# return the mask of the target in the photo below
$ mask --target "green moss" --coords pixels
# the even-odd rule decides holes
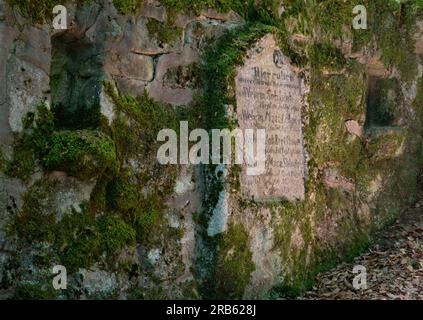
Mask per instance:
[[[9,176],[19,178],[25,181],[29,180],[34,173],[36,169],[36,154],[35,154],[31,139],[30,140],[26,134],[22,137],[17,137],[14,142],[13,153],[13,159],[7,163],[5,172]]]
[[[104,171],[108,170],[113,172],[117,170],[118,164],[116,157],[114,142],[108,137],[101,132],[83,130],[79,131],[65,131],[53,133],[49,140],[46,154],[42,160],[43,166],[48,170],[54,170],[65,171],[71,175],[77,177],[82,180],[88,180],[100,176]]]
[[[128,170],[126,165],[121,166],[121,170],[106,182],[106,211],[114,212],[124,217],[135,229],[137,233],[137,242],[148,245],[161,240],[156,230],[163,230],[163,221],[164,213],[167,208],[166,199],[173,193],[175,180],[178,173],[178,167],[174,165],[162,165],[157,162],[157,151],[160,144],[157,140],[157,135],[160,130],[168,128],[179,132],[179,121],[187,120],[193,126],[191,107],[174,107],[153,101],[145,91],[140,97],[119,96],[110,83],[105,83],[106,91],[115,103],[116,109],[116,117],[110,129],[110,134],[115,142],[118,158],[121,163],[125,164],[130,160],[134,160],[144,164],[136,169]],[[181,235],[171,235],[173,240]]]
[[[5,170],[7,163],[5,158],[4,153],[1,147],[0,148],[0,172],[3,172]]]
[[[160,1],[171,11],[178,12],[200,14],[202,10],[213,9],[219,12],[226,13],[232,10],[236,12],[249,21],[258,21],[270,24],[272,24],[279,19],[278,11],[280,3],[278,0],[221,0],[217,1],[209,0],[198,0],[194,1],[188,0],[164,0]]]
[[[78,270],[78,268],[89,267],[99,260],[104,252],[110,257],[118,250],[126,246],[135,244],[135,230],[120,218],[115,216],[103,216],[98,219],[84,211],[79,213],[74,212],[65,216],[57,226],[57,247],[60,248],[60,253],[62,261],[71,272]]]
[[[14,218],[8,229],[8,233],[12,235],[17,235],[20,241],[30,244],[34,242],[46,242],[53,243],[55,238],[54,228],[55,222],[55,214],[53,210],[52,195],[54,188],[54,183],[42,180],[40,180],[31,187],[23,196],[23,204],[22,208]]]
[[[30,19],[36,23],[45,23],[50,20],[53,16],[52,9],[53,11],[54,6],[62,4],[63,5],[63,1],[55,0],[7,0],[7,3],[12,7],[18,10],[19,13],[23,16]]]
[[[111,204],[112,208],[126,212],[137,207],[139,200],[139,196],[138,189],[134,182],[134,173],[129,170],[123,170],[115,179],[108,184],[107,189],[107,198],[110,199],[109,203]]]
[[[15,136],[13,152],[13,157],[11,161],[7,162],[5,170],[7,175],[19,178],[26,181],[32,176],[36,169],[37,164],[37,160],[43,152],[46,145],[46,142],[53,129],[53,116],[52,114],[45,104],[38,105],[36,115],[34,113],[30,113],[24,117],[23,121],[25,129],[22,133]]]
[[[403,80],[412,80],[416,75],[416,59],[414,55],[414,42],[413,38],[416,26],[416,17],[421,11],[420,5],[413,1],[401,3],[394,0],[369,0],[365,1],[357,0],[347,1],[327,0],[307,2],[303,0],[291,0],[284,3],[285,10],[282,15],[280,33],[284,35],[284,46],[289,43],[288,36],[295,33],[303,34],[321,43],[332,42],[336,40],[343,41],[353,39],[353,50],[357,52],[366,47],[376,47],[382,51],[382,60],[388,68],[397,67],[401,74]],[[352,10],[357,5],[364,5],[367,10],[367,18],[368,26],[366,30],[356,30],[352,28]]]
[[[97,229],[100,235],[100,239],[102,244],[102,248],[108,253],[112,253],[122,248],[126,245],[135,245],[135,230],[121,219],[116,217],[110,216],[106,216],[99,219],[96,224]]]
[[[127,299],[130,300],[144,300],[144,293],[145,293],[143,289],[136,287],[131,289],[130,289],[128,293],[127,294]]]
[[[122,14],[135,14],[141,6],[143,0],[113,0],[113,3],[118,12]]]
[[[19,283],[15,290],[14,299],[21,300],[53,300],[57,298],[57,292],[49,282],[41,283],[23,282]]]
[[[105,212],[107,204],[107,192],[106,188],[108,183],[110,179],[109,177],[101,176],[103,177],[99,178],[91,193],[90,197],[89,206],[89,211],[94,214],[101,213]]]
[[[414,54],[414,42],[413,38],[416,30],[416,8],[412,2],[399,3],[393,0],[385,1],[378,0],[370,2],[371,10],[371,14],[369,18],[372,23],[371,28],[375,35],[379,46],[382,52],[382,59],[388,67],[395,66],[399,69],[403,80],[413,80],[417,72],[417,63]]]
[[[64,171],[83,180],[87,180],[99,176],[106,171],[116,172],[118,166],[114,142],[107,136],[99,131],[90,130],[70,131],[54,131],[54,114],[44,104],[38,105],[36,116],[30,114],[24,118],[26,128],[23,133],[16,136],[14,146],[14,152],[12,160],[7,164],[6,172],[9,176],[21,178],[26,181],[34,174],[38,161],[45,170],[57,170]]]
[[[138,152],[147,153],[155,151],[158,144],[156,139],[159,131],[165,128],[174,129],[177,133],[179,130],[179,121],[184,120],[184,115],[179,113],[182,109],[175,110],[172,106],[158,103],[151,99],[145,91],[140,97],[124,96],[119,96],[108,82],[106,85],[106,90],[113,100],[117,108],[118,113],[118,117],[112,128],[112,135],[117,144],[117,147],[120,152],[120,157],[123,158],[127,156],[131,156]],[[130,136],[126,137],[127,133]],[[121,142],[124,145],[120,146]],[[138,147],[143,149],[136,149]]]
[[[149,34],[153,35],[154,37],[162,43],[173,43],[177,41],[177,40],[181,40],[183,29],[179,27],[170,25],[170,24],[160,22],[154,19],[148,19],[147,23],[147,27]]]
[[[233,81],[236,71],[236,67],[242,64],[245,55],[248,49],[259,39],[267,33],[274,31],[274,28],[262,24],[252,23],[226,33],[215,47],[208,48],[203,58],[204,62],[201,67],[201,76],[203,87],[203,93],[199,105],[198,111],[201,115],[203,122],[202,127],[208,129],[220,129],[230,127],[226,114],[225,104],[235,104],[234,92],[228,87],[228,83],[233,86]]]
[[[138,231],[138,233],[141,237],[141,241],[144,242],[148,237],[150,233],[154,228],[154,227],[160,219],[161,214],[156,210],[152,209],[154,210],[149,210],[145,212],[139,212],[137,215],[136,224]]]
[[[366,88],[363,78],[363,70],[356,73],[352,73],[348,75],[341,75],[323,76],[317,72],[312,75],[311,88],[308,98],[309,104],[307,112],[310,118],[309,123],[306,127],[304,133],[307,143],[311,161],[309,165],[316,165],[321,171],[329,162],[338,166],[342,174],[349,178],[354,180],[361,179],[361,172],[366,176],[367,172],[358,170],[359,166],[365,167],[367,154],[363,144],[360,139],[350,140],[350,134],[346,131],[345,122],[348,119],[359,119],[361,115],[365,112],[364,97]]]
[[[395,158],[395,153],[398,152],[401,146],[405,141],[406,135],[406,131],[402,130],[399,128],[393,128],[389,129],[383,128],[383,130],[378,130],[377,131],[375,127],[372,131],[372,138],[369,142],[368,146],[368,150],[373,162],[389,159]]]
[[[339,49],[335,48],[331,45],[326,43],[318,43],[312,45],[310,49],[310,60],[313,68],[325,69],[331,71],[339,71],[346,66],[346,61],[342,53]]]
[[[36,149],[37,154],[42,154],[42,153],[46,146],[48,137],[51,135],[54,129],[54,115],[48,108],[45,104],[40,104],[37,108],[33,130],[31,133],[31,139]]]
[[[251,274],[255,270],[255,266],[252,260],[252,254],[249,248],[248,239],[248,235],[243,226],[239,224],[234,226],[233,223],[223,235],[219,235],[218,244],[219,248],[215,262],[214,272],[209,281],[211,286],[210,291],[203,294],[219,299],[242,299],[246,287],[250,280]]]
[[[66,266],[69,272],[73,272],[78,270],[78,268],[89,267],[97,261],[103,252],[102,249],[100,237],[95,227],[95,218],[85,212],[73,212],[73,213],[65,215],[61,221],[57,226],[57,245],[60,249],[61,262]]]

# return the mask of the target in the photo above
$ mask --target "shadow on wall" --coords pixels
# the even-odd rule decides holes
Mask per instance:
[[[103,75],[103,55],[102,48],[98,45],[90,43],[85,38],[79,38],[72,34],[62,33],[53,37],[52,42],[52,53],[51,76],[50,84],[51,88],[52,104],[55,115],[55,124],[58,129],[80,129],[95,128],[99,126],[100,122],[100,94],[102,89]]]
[[[373,127],[391,127],[394,123],[396,106],[397,106],[401,103],[400,96],[401,89],[396,78],[381,78],[373,76],[369,76],[368,85],[368,89],[366,101],[367,108],[366,113],[366,120],[365,127],[368,131]]]

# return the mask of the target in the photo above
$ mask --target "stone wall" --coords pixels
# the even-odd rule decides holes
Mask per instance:
[[[297,293],[306,288],[316,272],[357,253],[368,241],[371,234],[397,217],[403,208],[414,201],[421,162],[421,137],[423,90],[421,53],[422,23],[411,32],[406,24],[400,40],[412,44],[413,52],[388,52],[384,38],[374,42],[346,27],[349,14],[331,28],[324,27],[333,21],[326,16],[313,17],[294,6],[267,7],[259,1],[250,15],[235,3],[228,8],[194,8],[193,12],[155,1],[145,0],[132,11],[123,13],[118,1],[67,2],[69,29],[64,31],[52,30],[48,16],[43,23],[0,0],[0,262],[0,297],[30,298],[246,298],[279,297]],[[271,172],[270,179],[255,182],[246,177],[242,166],[161,166],[156,163],[156,132],[164,127],[179,128],[179,120],[189,120],[190,130],[200,126],[209,129],[252,125],[241,116],[245,110],[255,113],[260,108],[239,91],[240,77],[247,78],[251,65],[269,68],[278,61],[282,63],[284,72],[301,82],[299,93],[292,91],[293,100],[284,117],[295,109],[295,124],[286,135],[302,140],[294,146],[296,171]],[[63,263],[69,270],[68,290],[58,292],[51,287],[51,266]],[[263,59],[272,58],[276,49],[278,60],[254,61],[255,53]],[[335,13],[352,12],[348,3]],[[277,123],[280,115],[275,107],[272,116]]]

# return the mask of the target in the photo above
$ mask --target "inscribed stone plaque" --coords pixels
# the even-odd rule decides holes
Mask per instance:
[[[243,131],[247,129],[266,129],[266,135],[265,154],[266,158],[264,174],[258,175],[248,175],[245,163],[240,178],[242,195],[257,200],[267,200],[277,198],[284,198],[292,201],[304,199],[305,154],[303,144],[301,112],[303,103],[303,81],[293,69],[289,61],[277,46],[273,36],[268,34],[258,42],[255,47],[250,50],[243,66],[238,69],[236,80],[237,116],[239,127]]]

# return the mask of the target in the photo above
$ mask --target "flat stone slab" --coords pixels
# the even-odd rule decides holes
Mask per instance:
[[[236,80],[237,118],[240,130],[253,129],[266,129],[266,144],[265,148],[266,162],[266,168],[264,173],[260,175],[248,175],[245,163],[240,178],[242,196],[256,200],[268,200],[282,198],[292,201],[304,199],[305,195],[304,181],[305,177],[305,153],[303,141],[302,122],[301,114],[304,103],[304,83],[288,59],[277,46],[274,36],[269,34],[260,40],[248,53],[244,65],[238,69]]]

